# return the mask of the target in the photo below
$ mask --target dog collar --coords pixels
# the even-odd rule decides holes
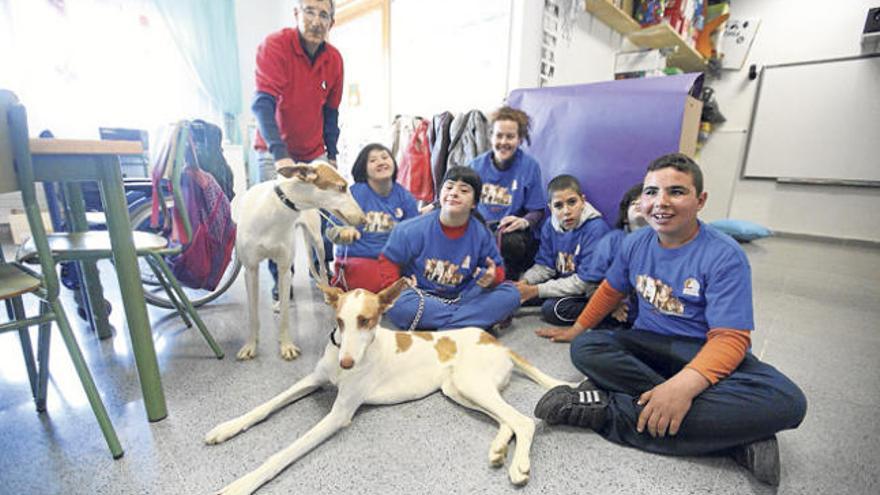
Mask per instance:
[[[274,185],[274,191],[283,204],[289,208],[295,211],[300,211],[296,204],[291,201],[284,193],[281,189],[279,185]]]
[[[334,336],[337,329],[335,326],[331,331],[329,337],[331,342],[335,347],[340,348],[341,348],[340,344],[336,342],[336,341]]]

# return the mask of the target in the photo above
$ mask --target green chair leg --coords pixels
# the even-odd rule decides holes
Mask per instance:
[[[169,283],[190,316],[218,359],[224,358],[224,353],[213,337],[207,329],[197,312],[180,286],[178,281],[162,258],[162,257],[156,254],[149,254],[150,258],[160,269],[165,278]]]
[[[94,327],[97,332],[98,338],[102,340],[112,338],[113,334],[104,302],[103,290],[97,265],[94,261],[81,261],[79,265],[86,288],[87,308],[90,312],[89,318]]]
[[[46,412],[47,387],[49,374],[49,355],[51,338],[51,322],[40,325],[38,335],[38,355],[37,359],[39,366],[37,392],[35,396],[36,408],[38,412]],[[40,306],[40,315],[42,316],[51,312],[51,310],[48,303],[41,301]]]
[[[21,347],[24,358],[33,397],[36,401],[38,386],[38,374],[35,360],[33,352],[33,348],[30,336],[29,328],[23,328],[18,330]],[[20,296],[6,301],[10,320],[22,320],[26,317]]]
[[[51,308],[55,315],[59,329],[92,408],[110,450],[114,459],[121,458],[124,452],[118,439],[114,428],[82,354],[70,327],[67,317],[59,301],[55,301],[51,303]]]
[[[186,310],[175,294],[173,290],[161,272],[161,269],[157,266],[155,261],[150,257],[146,257],[147,261],[157,280],[163,288],[168,296],[169,300],[175,308],[178,314],[188,328],[192,328],[192,323],[187,314]]]

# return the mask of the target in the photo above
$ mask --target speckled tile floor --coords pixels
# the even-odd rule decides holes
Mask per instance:
[[[156,424],[147,421],[121,311],[115,310],[110,319],[118,330],[112,339],[99,342],[76,316],[69,296],[64,303],[125,450],[123,459],[112,460],[59,338],[53,340],[47,415],[35,413],[16,334],[0,335],[0,494],[207,494],[244,474],[304,433],[328,411],[336,392],[323,390],[290,406],[244,434],[218,446],[205,446],[201,439],[215,424],[247,411],[285,388],[312,369],[325,343],[330,312],[300,266],[295,281],[295,301],[292,308],[293,336],[304,352],[299,359],[286,363],[278,354],[272,315],[265,297],[260,311],[264,327],[257,360],[239,363],[233,357],[245,338],[246,314],[243,276],[226,295],[200,312],[228,356],[216,361],[201,337],[165,311],[150,308],[169,416]],[[810,405],[801,428],[779,434],[783,477],[778,493],[880,494],[880,430],[875,414],[880,404],[880,249],[773,237],[744,246],[752,263],[757,328],[753,351],[788,375],[805,390]],[[539,426],[533,446],[531,482],[522,490],[510,486],[505,471],[489,468],[485,455],[497,428],[492,421],[437,394],[425,399],[395,406],[363,408],[349,426],[265,485],[258,494],[327,493],[389,494],[456,493],[663,493],[773,493],[726,457],[668,458],[616,446],[587,431]],[[574,381],[580,377],[568,360],[567,346],[543,341],[531,332],[541,324],[532,310],[524,310],[500,339],[552,375]],[[506,400],[529,415],[543,390],[516,374],[505,392]],[[122,308],[108,265],[104,265],[107,293],[115,308]],[[263,271],[262,287],[268,296],[268,272]]]

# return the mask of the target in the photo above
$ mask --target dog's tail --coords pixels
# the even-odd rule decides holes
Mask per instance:
[[[524,358],[515,352],[508,349],[508,352],[517,370],[538,384],[547,389],[560,385],[566,385],[575,386],[575,384],[571,384],[554,378],[544,373]]]

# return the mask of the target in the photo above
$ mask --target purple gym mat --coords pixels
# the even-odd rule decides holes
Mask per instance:
[[[613,81],[580,85],[513,90],[507,100],[508,105],[525,111],[532,119],[530,145],[523,144],[525,150],[537,159],[541,166],[544,185],[558,175],[568,173],[578,178],[588,199],[604,216],[607,223],[612,226],[616,220],[618,204],[624,192],[643,179],[646,167],[654,159],[664,154],[678,151],[686,96],[690,95],[699,98],[703,80],[700,73],[689,73],[683,75]]]

